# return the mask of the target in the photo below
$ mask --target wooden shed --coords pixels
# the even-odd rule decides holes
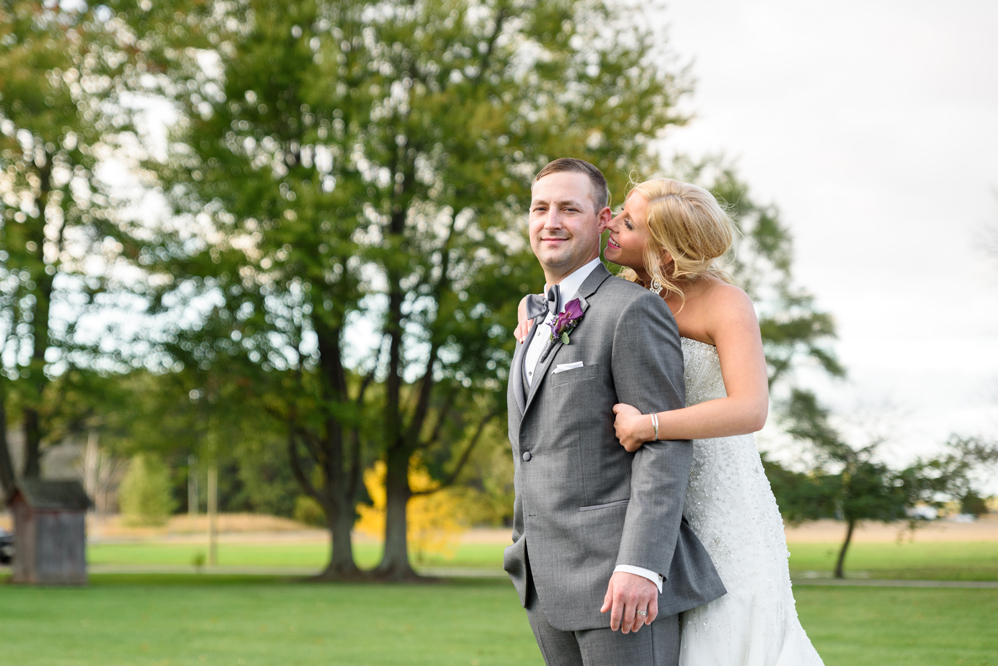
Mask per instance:
[[[91,504],[81,484],[74,480],[21,479],[16,483],[8,502],[14,518],[15,544],[12,583],[72,585],[87,584],[85,548],[86,547],[85,514]]]

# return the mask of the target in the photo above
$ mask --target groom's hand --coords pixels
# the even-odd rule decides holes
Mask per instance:
[[[619,629],[622,633],[637,632],[642,625],[651,623],[658,615],[658,588],[650,579],[626,572],[616,572],[612,576],[600,611],[604,613],[609,610],[611,614],[611,629],[615,631]],[[646,611],[647,615],[637,616],[638,611]]]

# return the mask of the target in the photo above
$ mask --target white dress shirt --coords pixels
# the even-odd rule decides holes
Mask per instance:
[[[541,324],[534,326],[533,339],[525,354],[524,363],[528,385],[532,385],[533,377],[539,359],[551,336],[551,330],[548,323],[555,318],[550,312]],[[578,269],[565,278],[559,283],[561,312],[566,304],[577,297],[579,289],[585,280],[600,263],[600,259],[596,258]],[[660,593],[663,589],[663,576],[656,572],[640,567],[622,564],[615,567],[614,572],[624,572],[634,574],[645,578],[655,583]]]
[[[551,335],[551,329],[548,324],[555,318],[550,312],[541,324],[534,326],[533,339],[525,354],[524,363],[528,385],[532,385],[533,375],[542,352],[546,347]],[[564,310],[565,304],[577,297],[579,288],[585,280],[600,263],[598,257],[575,271],[565,278],[559,283],[561,312]]]

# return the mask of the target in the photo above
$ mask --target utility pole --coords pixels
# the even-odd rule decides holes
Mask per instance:
[[[198,507],[199,503],[198,496],[198,474],[197,457],[192,454],[188,458],[188,499],[189,515],[192,519],[196,518],[198,514]],[[192,530],[193,528],[193,520],[192,521]]]
[[[93,500],[93,532],[96,537],[99,529],[101,503],[98,496],[100,487],[99,482],[101,469],[101,455],[99,447],[98,434],[95,429],[91,429],[88,434],[87,441],[84,451],[83,463],[84,488],[87,495]]]
[[[218,504],[217,483],[217,465],[212,463],[208,471],[208,485],[207,502],[208,524],[208,562],[209,566],[217,566],[217,538],[216,521]]]

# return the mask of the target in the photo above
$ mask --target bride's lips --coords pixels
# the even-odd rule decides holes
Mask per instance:
[[[612,236],[608,236],[607,242],[608,246],[608,247],[612,247],[616,249],[621,249],[621,247],[613,240]]]

